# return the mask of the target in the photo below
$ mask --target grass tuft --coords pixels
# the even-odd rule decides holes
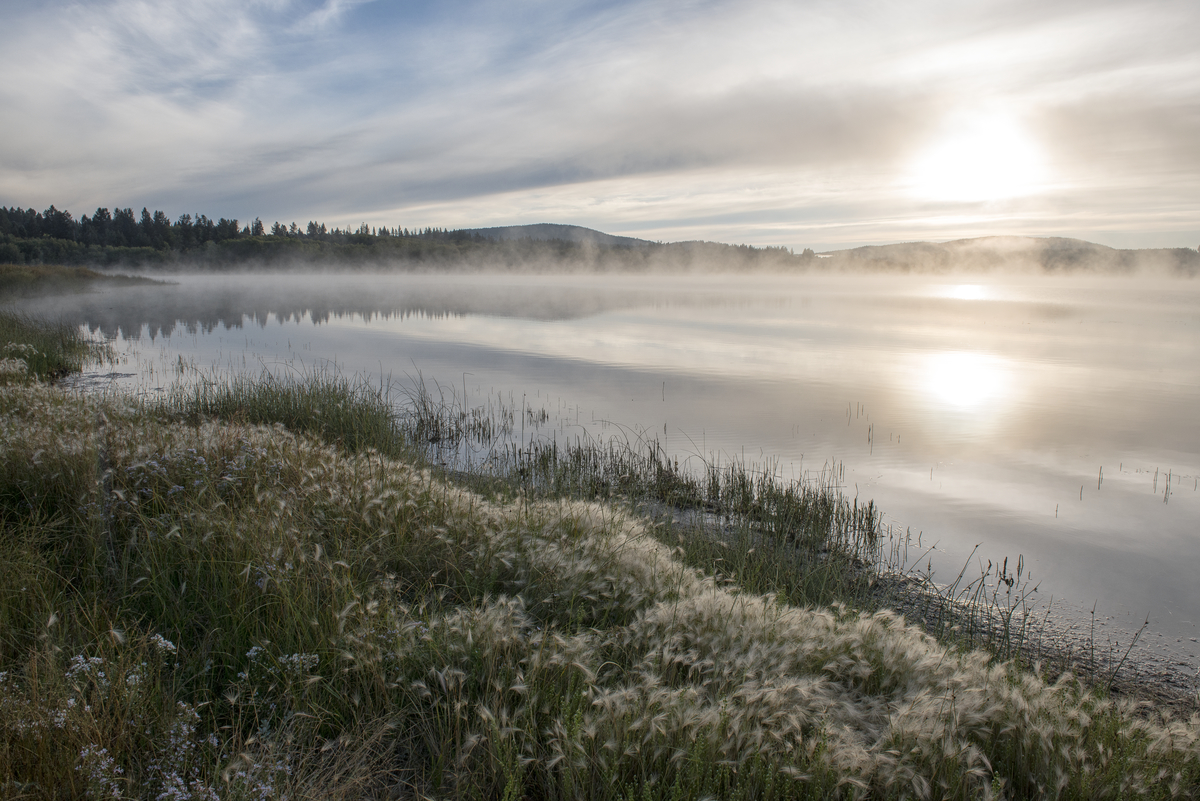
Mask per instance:
[[[406,438],[386,385],[375,386],[328,371],[315,371],[302,375],[277,375],[266,371],[256,378],[242,375],[218,379],[207,378],[192,386],[173,389],[166,398],[154,405],[155,412],[196,424],[206,419],[217,418],[253,424],[280,424],[292,431],[308,433],[357,453],[368,448],[390,456],[406,454]]]
[[[78,327],[39,320],[9,311],[0,311],[0,383],[23,383],[35,380],[55,379],[81,370],[86,362],[102,355],[105,348],[87,339]]]

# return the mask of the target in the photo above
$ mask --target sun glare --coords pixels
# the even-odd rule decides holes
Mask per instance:
[[[989,355],[969,352],[942,352],[929,355],[924,366],[922,385],[926,393],[934,402],[961,411],[974,411],[1001,400],[1009,391],[1009,374],[1002,361]]]
[[[945,291],[945,297],[961,300],[981,300],[986,299],[989,295],[988,288],[979,284],[959,284],[947,287]]]
[[[947,127],[940,138],[917,156],[910,168],[910,181],[914,195],[929,200],[961,202],[982,202],[1005,199],[1032,194],[1043,177],[1042,156],[1036,144],[1012,119],[994,115],[961,120]]]

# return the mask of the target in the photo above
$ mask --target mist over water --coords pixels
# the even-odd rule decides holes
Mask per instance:
[[[171,384],[181,363],[209,372],[307,369],[334,364],[342,372],[411,383],[417,376],[476,407],[497,398],[550,413],[548,423],[524,431],[524,437],[652,436],[683,461],[746,459],[794,476],[841,461],[847,494],[875,500],[896,532],[912,531],[911,560],[932,564],[937,579],[951,582],[977,544],[982,560],[1024,557],[1045,601],[1051,596],[1136,626],[1149,612],[1153,633],[1195,654],[1200,602],[1193,573],[1200,555],[1200,284],[1191,280],[1031,276],[607,276],[367,275],[179,276],[176,284],[58,298],[25,305],[27,311],[79,322],[130,354],[123,383],[143,392]]]

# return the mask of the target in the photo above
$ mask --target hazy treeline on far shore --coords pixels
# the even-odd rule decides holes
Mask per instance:
[[[1117,249],[1073,238],[1053,237],[991,236],[939,243],[915,242],[863,247],[837,252],[820,261],[831,261],[842,270],[922,272],[981,271],[1020,269],[1057,273],[1083,271],[1115,274],[1142,272],[1194,276],[1200,273],[1200,251],[1184,248]]]
[[[1189,248],[1117,249],[1076,239],[999,236],[957,240],[943,243],[915,242],[864,247],[818,254],[809,248],[760,247],[699,241],[665,243],[611,235],[578,226],[549,224],[465,229],[386,227],[339,228],[313,221],[305,225],[261,222],[183,214],[173,221],[162,211],[98,208],[93,215],[75,216],[52,205],[44,211],[0,206],[0,263],[105,266],[155,270],[211,270],[347,268],[442,272],[484,270],[539,272],[580,270],[597,272],[804,271],[934,272],[987,271],[1138,273],[1190,276],[1200,275],[1200,252]]]
[[[636,271],[663,269],[686,270],[710,264],[743,269],[795,269],[816,258],[811,250],[796,255],[786,248],[738,246],[704,242],[662,243],[614,237],[575,226],[529,226],[530,235],[510,237],[515,229],[418,229],[360,226],[352,231],[311,221],[304,227],[276,222],[269,228],[258,219],[244,226],[234,219],[185,214],[173,222],[162,212],[143,209],[139,217],[130,209],[100,209],[77,220],[52,206],[44,212],[0,206],[0,263],[48,263],[169,269],[310,268],[317,265],[425,270],[476,269],[578,269]],[[547,227],[562,231],[553,239],[536,229]]]

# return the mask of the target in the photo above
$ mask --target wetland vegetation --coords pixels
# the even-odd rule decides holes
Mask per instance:
[[[1200,787],[1200,721],[1111,696],[1070,676],[1035,671],[1014,627],[999,639],[977,611],[958,616],[934,637],[889,610],[872,568],[890,547],[873,507],[844,496],[833,469],[795,482],[739,462],[686,472],[645,441],[498,448],[472,463],[448,458],[465,440],[498,441],[495,426],[520,424],[510,409],[486,418],[418,389],[408,396],[331,373],[209,382],[154,398],[82,393],[34,379],[77,366],[93,346],[75,332],[9,316],[0,400],[0,774],[6,798],[462,798],[1079,798],[1195,795]],[[976,609],[1012,610],[1014,602],[972,583]],[[990,591],[1014,584],[1007,566]]]
[[[70,267],[59,265],[33,264],[0,264],[0,297],[9,299],[54,293],[86,292],[100,286],[114,287],[155,284],[160,282],[144,277],[104,273],[83,267]]]

